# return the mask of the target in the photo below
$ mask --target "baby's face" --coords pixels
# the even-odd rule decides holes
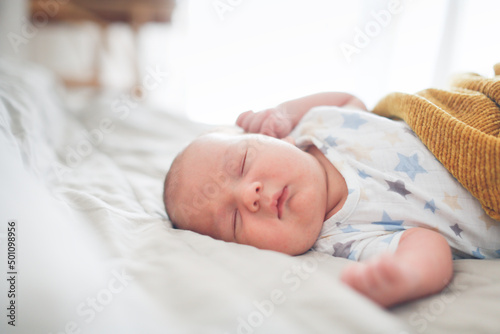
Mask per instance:
[[[292,255],[302,254],[312,246],[320,233],[327,209],[327,176],[323,167],[314,156],[297,148],[289,142],[261,135],[252,134],[244,135],[210,134],[192,145],[186,152],[182,165],[182,174],[176,196],[175,217],[185,222],[185,228],[221,240],[254,246],[258,248],[273,250]]]

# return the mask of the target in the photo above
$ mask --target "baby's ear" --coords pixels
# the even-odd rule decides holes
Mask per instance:
[[[295,146],[295,142],[294,138],[290,137],[292,136],[288,136],[281,139],[282,140],[291,144]]]

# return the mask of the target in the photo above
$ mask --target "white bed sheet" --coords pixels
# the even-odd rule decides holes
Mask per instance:
[[[0,268],[6,268],[7,252],[5,248],[7,221],[15,220],[18,227],[17,244],[16,328],[11,327],[2,313],[0,328],[1,333],[202,333],[400,333],[439,332],[447,321],[442,312],[431,321],[427,319],[425,331],[413,303],[389,311],[381,309],[338,282],[339,271],[348,261],[316,253],[295,257],[216,240],[190,232],[171,229],[161,199],[163,178],[171,161],[182,146],[209,127],[135,104],[131,97],[110,94],[88,95],[84,108],[73,108],[66,103],[66,95],[53,75],[35,65],[2,59],[0,63],[0,135],[1,169],[0,206]],[[492,306],[500,295],[499,282],[491,277],[500,273],[498,262],[482,262],[493,264],[490,280],[497,290],[482,298]],[[7,305],[8,283],[2,278],[0,285],[0,305]],[[491,320],[484,332],[496,326],[494,309],[487,319]],[[418,301],[421,310],[434,299]],[[462,306],[456,301],[447,305]]]

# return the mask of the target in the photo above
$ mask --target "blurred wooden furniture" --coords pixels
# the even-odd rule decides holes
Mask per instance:
[[[100,86],[101,84],[99,77],[100,69],[100,54],[106,47],[106,41],[107,29],[110,24],[118,22],[129,24],[133,32],[135,48],[132,61],[134,69],[135,83],[139,84],[139,63],[137,46],[138,44],[138,32],[143,24],[150,22],[170,23],[176,0],[69,0],[65,1],[45,0],[30,0],[30,17],[35,25],[40,18],[47,18],[49,23],[62,22],[92,22],[98,24],[101,28],[100,41],[101,48],[96,51],[94,62],[92,78],[87,81],[64,80],[69,86],[81,85]]]

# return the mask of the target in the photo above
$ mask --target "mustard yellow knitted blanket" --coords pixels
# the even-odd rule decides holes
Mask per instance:
[[[487,214],[496,220],[500,220],[500,64],[496,64],[495,69],[495,77],[491,79],[472,73],[463,74],[455,77],[449,90],[427,89],[414,94],[392,93],[381,99],[372,112],[386,117],[403,119],[413,130],[427,147],[458,181],[479,200]]]

